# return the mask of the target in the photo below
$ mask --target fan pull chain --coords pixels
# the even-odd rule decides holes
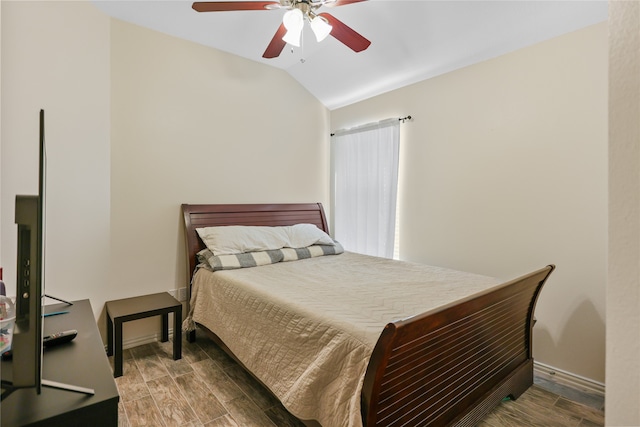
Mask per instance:
[[[301,35],[300,44],[300,52],[301,54],[300,61],[303,65],[306,61],[306,59],[304,57],[304,31]],[[295,54],[295,50],[293,44],[292,46],[291,44],[290,49],[291,54]]]

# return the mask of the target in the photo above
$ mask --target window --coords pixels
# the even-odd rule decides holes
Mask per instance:
[[[396,216],[399,151],[399,133],[400,123],[398,119],[390,119],[383,121],[337,132],[332,137],[332,177],[334,229],[336,239],[349,251],[390,258],[394,257],[394,245],[396,230]]]

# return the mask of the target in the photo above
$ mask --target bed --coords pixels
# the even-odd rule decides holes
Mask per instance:
[[[534,309],[540,292],[554,266],[550,265],[505,283],[498,283],[477,275],[459,276],[457,272],[446,272],[458,282],[463,278],[471,283],[470,291],[440,305],[381,323],[372,338],[369,328],[352,342],[363,343],[364,350],[349,346],[349,360],[357,359],[358,368],[329,374],[341,379],[340,391],[353,394],[332,399],[344,398],[348,409],[343,423],[331,418],[301,416],[294,399],[304,396],[304,388],[298,388],[292,397],[270,381],[269,368],[280,364],[277,356],[284,351],[269,337],[268,347],[258,350],[269,353],[266,364],[247,357],[254,349],[245,349],[235,341],[234,334],[260,338],[272,325],[265,319],[240,317],[259,315],[260,309],[245,310],[240,306],[227,310],[214,321],[200,322],[193,316],[199,329],[208,335],[278,397],[290,411],[309,425],[342,426],[407,426],[474,425],[506,397],[517,399],[533,382],[532,334]],[[255,204],[181,205],[184,218],[187,269],[190,283],[198,262],[197,254],[206,247],[195,229],[231,225],[282,227],[297,224],[312,224],[328,234],[327,221],[321,203],[303,204]],[[273,275],[286,271],[285,276],[295,278],[296,271],[308,267],[331,273],[327,276],[334,280],[341,269],[330,266],[340,258],[349,265],[360,264],[360,255],[346,253],[240,270],[201,273],[208,280],[218,282],[244,304],[235,292],[247,292],[230,281],[243,279],[259,281],[246,286],[268,298],[268,302],[262,303],[252,295],[250,302],[257,307],[269,306],[269,312],[278,311],[279,295],[270,295],[260,288],[260,275],[269,289],[278,289]],[[193,285],[188,299],[194,306],[187,309],[191,317],[197,305],[210,308],[199,318],[206,319],[229,307],[221,295],[205,295],[203,283],[199,290]],[[338,394],[335,384],[316,393],[319,406],[327,389]],[[195,341],[195,330],[188,330],[186,338]],[[399,264],[405,269],[420,271],[418,266]],[[359,274],[374,281],[379,274]],[[234,324],[242,326],[242,334],[232,331]],[[316,413],[341,411],[342,407],[336,410],[316,409]],[[380,271],[396,261],[380,260],[384,264]],[[351,326],[342,318],[338,323],[350,330]],[[300,380],[296,386],[307,387],[305,381]],[[317,341],[311,333],[306,341]],[[310,309],[304,307],[299,310],[306,314]],[[312,350],[324,355],[323,348]],[[305,412],[313,414],[314,407]],[[356,357],[363,351],[370,353]]]

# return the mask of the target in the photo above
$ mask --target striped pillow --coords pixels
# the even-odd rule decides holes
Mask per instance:
[[[251,252],[226,255],[215,255],[207,248],[206,248],[197,253],[198,263],[214,271],[245,268],[310,258],[328,255],[336,255],[344,252],[344,248],[336,241],[334,245],[314,245],[303,248],[285,248],[272,250]]]

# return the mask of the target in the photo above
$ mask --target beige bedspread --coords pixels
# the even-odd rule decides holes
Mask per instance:
[[[388,322],[412,316],[476,293],[498,284],[497,279],[440,268],[367,256],[346,252],[341,255],[321,257],[238,270],[211,272],[201,268],[194,276],[190,313],[187,319],[200,323],[218,335],[234,353],[281,401],[291,413],[302,419],[319,421],[324,427],[361,426],[360,395],[363,379],[370,356],[382,330]]]

